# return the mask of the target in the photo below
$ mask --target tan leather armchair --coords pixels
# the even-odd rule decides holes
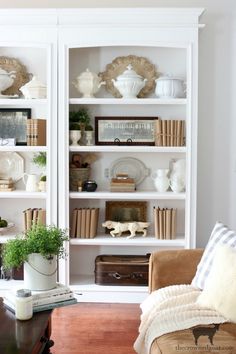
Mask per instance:
[[[163,335],[155,340],[152,345],[150,354],[172,354],[191,353],[230,354],[236,354],[236,324],[230,323],[224,323],[218,328],[213,325],[204,327],[200,326]],[[156,252],[151,255],[149,263],[149,291],[151,292],[165,286],[180,284],[190,284],[196,272],[197,266],[201,258],[203,251],[202,249],[195,249],[193,250],[172,250]]]

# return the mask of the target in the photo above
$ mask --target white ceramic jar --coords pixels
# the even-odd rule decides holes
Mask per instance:
[[[169,75],[165,75],[167,76],[162,76],[155,80],[156,84],[156,86],[155,93],[157,97],[162,98],[183,98],[186,96],[185,91],[185,83],[183,79]]]
[[[27,289],[21,289],[16,291],[15,306],[15,315],[17,319],[22,320],[27,320],[33,317],[33,311],[32,296],[31,291]]]
[[[116,89],[118,89],[119,93],[121,94],[123,98],[136,98],[139,93],[143,87],[144,87],[147,80],[148,79],[145,79],[134,71],[132,66],[133,65],[129,64],[124,72],[116,78],[116,80],[112,79],[112,81]]]
[[[44,85],[41,81],[40,82],[36,76],[33,76],[31,80],[19,89],[22,93],[26,99],[41,99],[46,98],[47,94],[47,90],[46,85]]]
[[[155,187],[158,192],[163,193],[167,191],[169,187],[169,183],[170,183],[168,176],[167,177],[169,170],[167,169],[157,169],[151,176],[154,182]]]
[[[92,98],[99,90],[101,86],[105,84],[105,82],[101,81],[101,79],[96,73],[92,72],[87,68],[86,71],[81,73],[76,79],[77,80],[72,82],[72,83],[83,96],[81,97],[88,98]]]

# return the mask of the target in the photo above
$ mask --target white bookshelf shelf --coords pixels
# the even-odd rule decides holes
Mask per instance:
[[[19,152],[38,152],[40,151],[47,152],[47,150],[48,150],[46,146],[0,146],[0,152]]]
[[[69,100],[69,104],[82,104],[101,105],[99,104],[108,105],[153,105],[184,105],[188,102],[186,98],[178,99],[180,98],[174,99],[170,99],[148,98],[133,98],[129,99],[125,98],[70,98]]]
[[[12,98],[8,99],[4,98],[2,99],[0,99],[0,106],[14,106],[14,107],[18,106],[29,107],[33,107],[36,105],[44,105],[48,103],[48,100],[46,99],[32,99],[16,98]]]
[[[106,145],[80,146],[78,144],[78,147],[73,146],[70,146],[69,151],[74,152],[116,152],[118,153],[123,152],[127,152],[127,149],[129,153],[135,152],[134,153],[138,152],[151,153],[186,153],[186,147],[169,147],[147,146],[118,146],[114,145],[104,146]]]
[[[3,198],[11,198],[13,199],[17,198],[30,199],[45,199],[46,197],[46,193],[42,192],[28,192],[24,190],[14,190],[16,191],[6,192],[0,192],[0,199]]]
[[[130,193],[128,192],[122,193],[105,191],[87,192],[70,192],[69,196],[70,196],[71,199],[103,199],[122,200],[126,200],[124,199],[131,200],[148,200],[146,199],[153,200],[161,200],[159,199],[168,200],[184,200],[187,194],[183,193],[175,193],[171,192],[159,193],[158,192],[153,190],[154,191],[138,191]]]
[[[139,246],[146,247],[144,246],[172,247],[184,247],[185,242],[184,238],[178,238],[171,240],[161,240],[150,236],[146,237],[137,236],[131,239],[124,237],[120,237],[114,238],[109,235],[103,236],[97,236],[91,239],[79,238],[70,238],[70,244],[75,246],[78,245],[87,245],[100,246],[98,245],[105,246]]]

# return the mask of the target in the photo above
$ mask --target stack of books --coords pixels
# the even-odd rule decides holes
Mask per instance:
[[[66,306],[68,305],[75,304],[77,301],[69,287],[58,283],[56,288],[51,290],[43,291],[32,291],[33,305],[33,311],[34,313],[52,309],[58,307]],[[4,305],[13,312],[15,312],[15,291],[11,290],[6,293],[3,299]]]
[[[121,174],[117,174],[116,177],[111,179],[110,186],[110,191],[113,192],[134,192],[135,190],[135,183],[134,178],[129,177],[128,174],[123,173]]]
[[[32,228],[33,223],[35,225],[39,224],[42,225],[46,225],[46,211],[45,209],[37,208],[29,208],[23,211],[24,230],[26,231]]]
[[[0,176],[0,191],[13,191],[15,189],[14,184],[14,183],[11,177],[9,178],[5,178]]]
[[[175,239],[176,235],[176,217],[177,209],[173,209],[163,208],[163,209],[154,207],[153,211],[154,211],[153,215],[154,219],[154,225],[155,237],[158,239]]]
[[[185,144],[185,121],[183,120],[161,120],[159,117],[155,122],[155,145],[158,146],[184,146]]]
[[[97,231],[99,215],[99,208],[81,208],[77,209],[77,208],[72,211],[71,227],[70,236],[72,238],[93,238],[97,235]]]
[[[28,119],[27,122],[26,132],[27,144],[29,146],[46,146],[46,120],[44,119]]]

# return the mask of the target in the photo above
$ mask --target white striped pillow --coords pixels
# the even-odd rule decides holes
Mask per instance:
[[[216,222],[207,245],[205,249],[202,257],[198,265],[196,273],[192,281],[191,285],[197,288],[204,289],[207,278],[212,267],[212,264],[216,248],[220,244],[226,244],[232,248],[236,248],[236,233],[220,222]]]

